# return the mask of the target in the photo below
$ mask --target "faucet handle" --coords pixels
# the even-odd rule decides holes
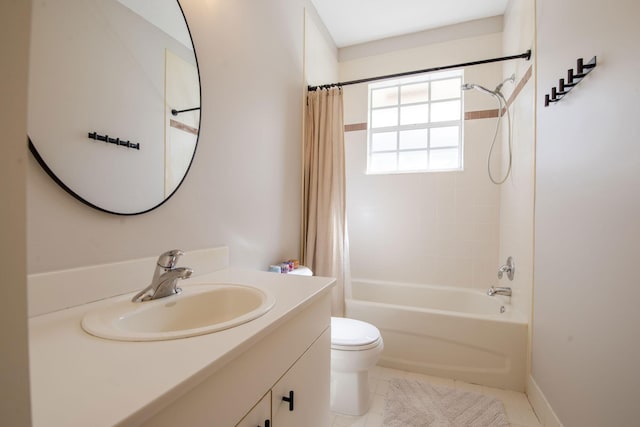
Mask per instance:
[[[514,279],[515,269],[515,264],[512,257],[510,255],[507,259],[506,264],[501,266],[498,271],[497,276],[500,280],[503,276],[503,273],[507,272],[507,276],[509,280],[513,280]]]
[[[176,266],[177,261],[184,253],[183,251],[178,249],[174,249],[166,252],[160,255],[157,261],[157,265],[165,269],[172,269]]]

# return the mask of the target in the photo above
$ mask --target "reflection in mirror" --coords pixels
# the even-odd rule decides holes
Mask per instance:
[[[196,150],[200,121],[200,88],[197,62],[188,28],[177,0],[40,0],[33,3],[29,91],[28,130],[32,151],[45,170],[72,195],[91,206],[107,212],[126,215],[142,213],[158,207],[176,191],[188,171]]]

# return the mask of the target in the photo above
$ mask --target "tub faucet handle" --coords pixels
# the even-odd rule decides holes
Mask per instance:
[[[507,259],[506,264],[501,266],[498,271],[497,276],[500,280],[502,278],[504,273],[506,273],[509,280],[513,280],[514,279],[515,269],[515,265],[513,260],[511,256],[510,255]]]

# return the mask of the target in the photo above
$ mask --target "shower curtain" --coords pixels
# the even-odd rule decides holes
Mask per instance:
[[[344,128],[342,88],[329,88],[309,92],[307,98],[305,138],[304,145],[303,200],[302,262],[313,270],[316,275],[335,277],[337,282],[332,292],[332,316],[343,316],[345,294],[349,294],[350,285],[348,241],[346,216]]]

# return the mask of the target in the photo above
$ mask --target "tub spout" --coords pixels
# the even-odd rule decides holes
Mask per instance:
[[[491,296],[498,295],[511,296],[512,294],[512,289],[509,287],[496,287],[492,286],[487,292],[487,295]]]

